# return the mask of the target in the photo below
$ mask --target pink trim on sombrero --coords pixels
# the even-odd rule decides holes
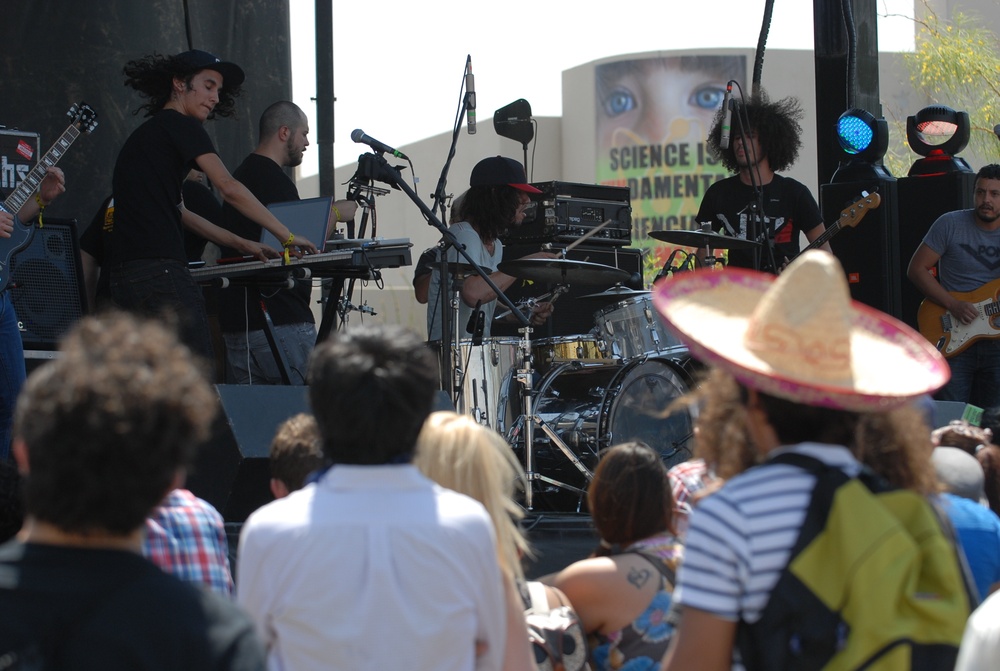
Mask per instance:
[[[765,373],[738,363],[704,346],[666,317],[661,308],[675,298],[718,288],[724,284],[728,286],[740,285],[763,292],[773,283],[774,278],[756,272],[743,269],[727,269],[722,271],[699,271],[663,282],[654,287],[653,301],[667,325],[689,348],[692,355],[706,363],[719,366],[731,372],[737,380],[746,385],[773,395],[785,398],[792,397],[798,402],[809,405],[856,411],[888,410],[900,406],[921,395],[935,390],[947,382],[950,376],[950,368],[934,347],[924,337],[916,337],[912,328],[889,315],[864,304],[850,301],[855,314],[854,324],[904,349],[914,361],[927,367],[928,378],[936,381],[927,388],[900,395],[891,395],[859,392],[852,389],[818,384],[804,384],[775,372]]]

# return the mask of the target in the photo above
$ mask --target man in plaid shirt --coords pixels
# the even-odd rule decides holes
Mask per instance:
[[[222,517],[214,507],[185,489],[173,489],[145,521],[145,536],[143,544],[143,555],[162,569],[185,581],[197,583],[223,596],[232,597],[234,588],[230,568],[228,553],[228,544]]]

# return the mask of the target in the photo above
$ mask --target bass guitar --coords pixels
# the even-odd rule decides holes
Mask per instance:
[[[5,211],[14,215],[14,227],[10,238],[0,238],[0,291],[5,290],[10,278],[10,262],[15,255],[30,244],[35,228],[33,224],[24,224],[17,218],[16,214],[38,189],[49,167],[55,166],[68,149],[81,133],[89,133],[97,127],[96,112],[85,103],[81,102],[69,108],[67,114],[72,120],[69,126],[22,180],[15,189],[0,206]]]
[[[824,232],[801,251],[800,254],[808,250],[819,248],[846,227],[855,227],[868,212],[879,207],[881,199],[878,193],[870,193],[862,192],[862,196],[851,204],[841,212],[836,222],[826,228]]]
[[[918,309],[917,317],[918,329],[946,358],[956,355],[978,340],[1000,336],[1000,279],[988,283],[973,291],[967,292],[951,292],[951,296],[975,306],[978,314],[971,324],[964,324],[944,308],[928,299],[924,299]]]

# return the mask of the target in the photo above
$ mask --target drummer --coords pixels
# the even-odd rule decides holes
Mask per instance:
[[[538,194],[542,192],[528,184],[522,166],[515,160],[500,156],[482,159],[473,169],[470,180],[470,188],[465,194],[458,222],[448,228],[466,249],[472,259],[490,273],[490,279],[502,292],[512,286],[518,278],[496,270],[503,257],[503,246],[499,238],[510,226],[520,226],[525,216],[525,208],[530,202],[529,193]],[[458,322],[462,338],[472,336],[481,313],[483,337],[489,336],[498,297],[487,283],[476,274],[465,278],[461,288],[461,301]],[[442,318],[439,269],[435,268],[430,281],[427,305],[427,323],[429,340],[440,340]],[[533,326],[542,325],[551,315],[554,308],[550,302],[538,302],[532,309],[530,320]],[[467,263],[454,249],[448,251],[448,260],[452,262]],[[557,258],[556,254],[549,252],[538,252],[522,258]]]

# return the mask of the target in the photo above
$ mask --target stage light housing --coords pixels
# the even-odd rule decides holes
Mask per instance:
[[[968,163],[955,156],[966,147],[970,138],[970,117],[965,111],[957,111],[945,105],[931,105],[908,117],[906,127],[907,141],[912,151],[923,157],[915,162],[908,173],[910,176],[940,174],[959,171],[971,171]]]
[[[861,161],[874,163],[881,160],[888,148],[888,128],[885,119],[877,119],[868,111],[858,108],[854,108],[844,112],[837,120],[837,134],[839,145],[850,161],[855,162]]]
[[[836,125],[837,138],[842,154],[842,163],[832,177],[832,181],[839,182],[873,179],[893,179],[881,162],[888,148],[888,126],[886,120],[881,118],[877,119],[869,111],[859,108],[852,108],[843,113],[838,119]]]

